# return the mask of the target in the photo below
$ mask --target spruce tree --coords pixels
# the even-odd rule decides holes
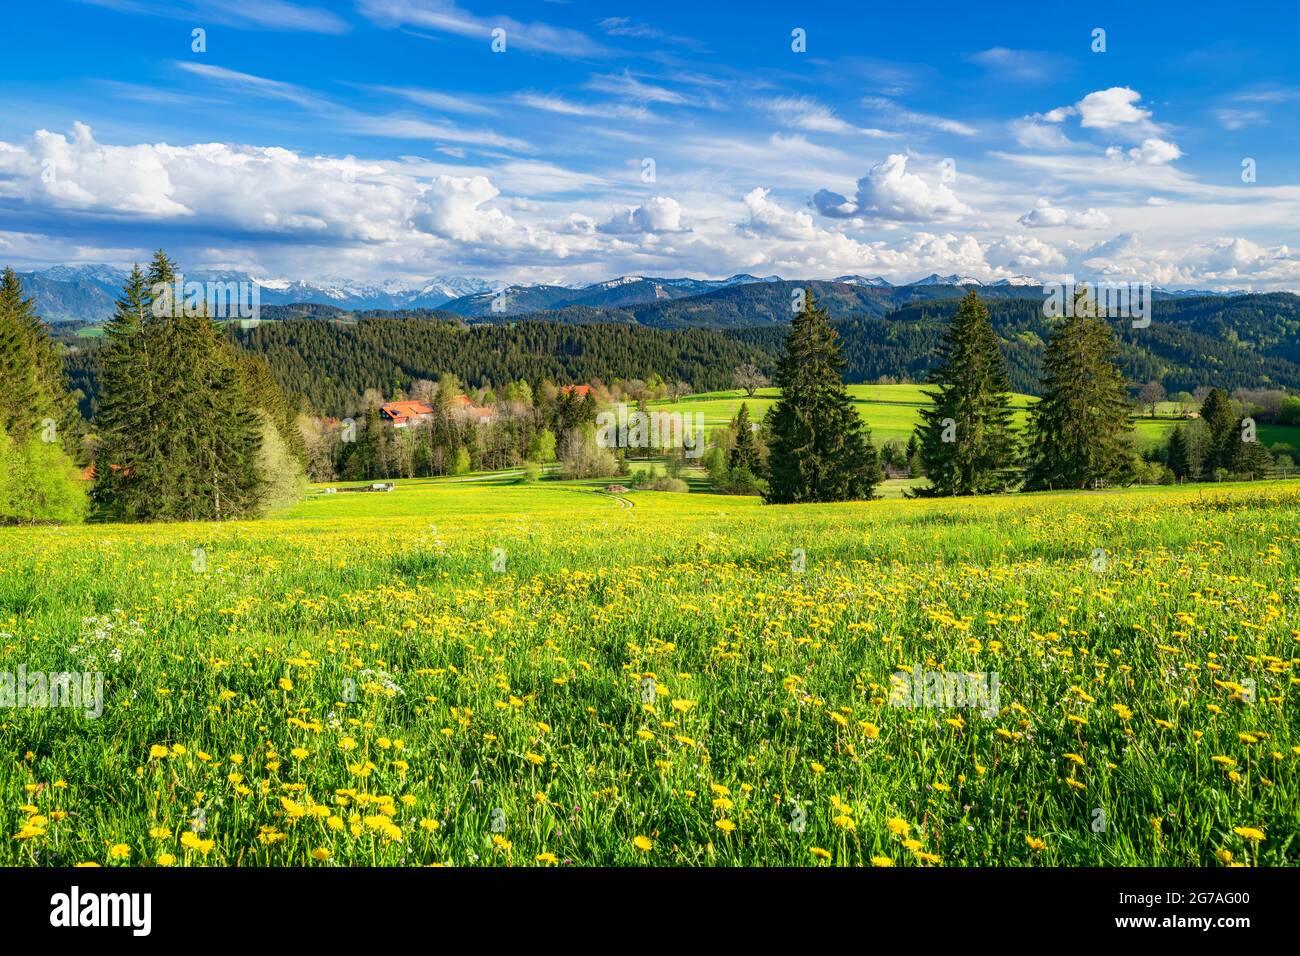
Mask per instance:
[[[1082,489],[1101,483],[1123,483],[1133,479],[1135,464],[1127,385],[1116,364],[1118,345],[1109,324],[1096,316],[1096,304],[1082,292],[1075,299],[1074,314],[1052,337],[1043,356],[1041,399],[1031,410],[1025,490]]]
[[[755,477],[759,472],[760,467],[758,450],[751,423],[747,404],[743,402],[731,427],[735,437],[733,446],[728,459],[728,469],[734,472],[741,470]]]
[[[920,444],[915,430],[910,434],[905,451],[905,456],[909,477],[915,479],[924,476],[924,468],[920,451]]]
[[[0,279],[0,424],[15,443],[21,446],[33,432],[38,422],[50,412],[52,398],[43,387],[40,365],[37,355],[38,343],[33,334],[33,319],[36,323],[33,300],[24,297],[21,281],[12,269],[5,269]]]
[[[36,311],[33,299],[26,296],[20,279],[12,269],[5,269],[0,278],[0,486],[0,522],[76,521],[85,515],[86,496],[72,459],[64,450],[77,431],[70,425],[80,417],[67,392],[60,356],[55,350],[43,320]]]
[[[1183,427],[1179,426],[1170,434],[1167,449],[1166,461],[1169,468],[1179,480],[1185,480],[1190,477],[1194,477],[1186,434]]]
[[[805,308],[792,322],[775,380],[782,394],[768,417],[771,424],[768,503],[817,502],[870,499],[882,476],[878,456],[866,427],[848,396],[841,376],[845,363],[837,335],[824,311],[809,295]]]
[[[1201,418],[1210,430],[1210,447],[1204,466],[1207,475],[1212,475],[1217,468],[1232,469],[1238,451],[1237,446],[1240,442],[1239,421],[1231,400],[1225,391],[1215,387],[1207,395],[1200,410]]]
[[[1013,413],[1010,404],[1010,386],[998,341],[990,323],[987,307],[972,288],[962,300],[954,314],[942,344],[939,361],[931,373],[929,382],[937,387],[931,407],[922,410],[919,431],[920,454],[931,487],[917,493],[929,496],[970,495],[1002,492],[1015,483],[1018,446],[1012,427]]]
[[[97,471],[97,492],[105,514],[125,520],[221,520],[255,513],[260,501],[257,465],[263,422],[233,347],[217,333],[204,302],[188,303],[173,295],[170,286],[178,279],[175,267],[163,252],[157,253],[146,275],[135,268],[107,326],[98,421],[103,443]]]

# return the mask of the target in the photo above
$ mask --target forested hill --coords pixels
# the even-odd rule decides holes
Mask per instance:
[[[456,323],[423,319],[371,319],[358,322],[303,320],[265,322],[250,331],[228,330],[246,349],[264,358],[277,381],[291,395],[305,396],[317,413],[337,416],[354,412],[365,389],[377,388],[387,396],[421,378],[434,379],[448,371],[469,385],[499,385],[522,378],[534,383],[546,378],[560,384],[618,377],[647,379],[656,374],[668,381],[682,380],[699,389],[729,389],[734,368],[749,361],[767,366],[771,357],[753,346],[704,329],[665,331],[636,326],[568,325],[525,321],[510,325],[465,327]],[[83,345],[65,358],[71,387],[83,393],[82,414],[91,415],[96,387],[98,347]]]
[[[451,371],[469,385],[498,384],[517,379],[575,382],[651,377],[685,381],[698,391],[729,388],[734,367],[751,361],[771,373],[786,332],[786,323],[729,328],[650,328],[638,323],[630,310],[587,309],[590,317],[617,311],[621,324],[563,323],[536,316],[507,323],[466,325],[449,313],[421,310],[406,318],[340,319],[326,306],[274,307],[280,319],[237,334],[244,346],[264,357],[284,390],[307,397],[318,412],[337,415],[352,410],[366,387],[390,394],[416,380]],[[1159,379],[1170,392],[1210,385],[1227,389],[1269,387],[1300,389],[1300,298],[1289,293],[1157,300],[1151,326],[1135,330],[1130,320],[1116,320],[1123,372],[1134,384]],[[881,317],[865,315],[836,316],[847,364],[844,377],[851,383],[873,382],[883,377],[923,382],[956,299],[915,303]],[[989,299],[990,318],[1001,341],[1014,391],[1037,394],[1041,355],[1053,328],[1038,298]],[[89,414],[95,387],[96,348],[86,340],[74,339],[79,345],[65,359],[73,388],[83,390],[82,414]],[[709,299],[701,296],[664,304],[673,307]],[[307,318],[286,318],[300,307]]]
[[[1151,325],[1136,330],[1129,319],[1112,321],[1120,341],[1122,370],[1132,383],[1160,380],[1171,393],[1204,385],[1229,389],[1267,387],[1300,388],[1300,297],[1287,293],[1214,297],[1156,300]],[[853,317],[834,323],[844,344],[847,382],[872,382],[884,376],[921,381],[928,373],[934,352],[957,302],[950,300],[905,307],[883,318]],[[990,320],[999,337],[1014,391],[1037,395],[1041,358],[1055,321],[1044,317],[1041,299],[989,300]],[[725,335],[773,354],[780,348],[785,329],[771,326],[727,330]]]

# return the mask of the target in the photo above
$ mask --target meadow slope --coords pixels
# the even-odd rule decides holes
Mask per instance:
[[[1295,864],[1300,820],[1297,640],[1300,636],[1300,483],[1285,483],[788,507],[702,494],[598,494],[598,484],[402,481],[394,494],[314,494],[285,517],[251,524],[0,529],[0,672],[102,671],[103,715],[93,720],[70,708],[0,711],[0,864],[268,865],[415,864],[1166,865]],[[891,706],[891,673],[913,670],[997,674],[997,708]]]

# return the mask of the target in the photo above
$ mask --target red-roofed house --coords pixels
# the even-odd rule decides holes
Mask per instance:
[[[395,428],[404,428],[433,416],[433,408],[425,402],[415,401],[389,402],[380,408],[380,418]],[[453,402],[453,408],[461,414],[480,422],[488,422],[496,416],[493,408],[476,406],[468,396],[458,394]]]
[[[388,403],[382,406],[379,413],[382,420],[397,428],[406,427],[410,424],[432,415],[434,410],[427,404],[419,401],[402,401]]]
[[[593,390],[591,386],[586,384],[572,385],[566,385],[561,387],[560,392],[564,394],[575,394],[580,397],[585,398],[589,397]]]

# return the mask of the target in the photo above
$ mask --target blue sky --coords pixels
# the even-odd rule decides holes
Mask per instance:
[[[511,281],[592,281],[622,274],[718,276],[741,272],[803,278],[855,273],[905,281],[936,271],[980,278],[1102,276],[1208,288],[1300,289],[1300,56],[1300,18],[1288,5],[1169,3],[849,5],[812,3],[717,4],[374,0],[306,4],[287,0],[51,0],[8,8],[0,49],[0,261],[23,268],[82,262],[129,263],[164,245],[188,268],[239,268],[266,277],[412,280],[455,273]],[[493,30],[504,30],[504,52],[493,52]]]

